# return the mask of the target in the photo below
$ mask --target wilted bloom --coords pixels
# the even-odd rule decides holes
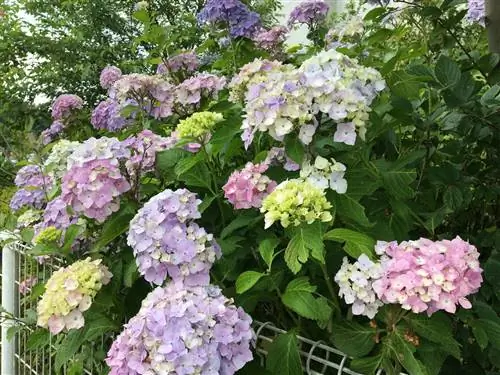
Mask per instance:
[[[82,313],[90,308],[93,299],[102,286],[108,284],[112,276],[107,267],[101,264],[101,260],[96,260],[92,261],[89,257],[84,260],[80,260],[66,267],[62,267],[54,272],[48,281],[45,286],[45,292],[38,304],[37,309],[38,320],[37,325],[49,329],[52,334],[57,334],[64,330],[77,329],[84,327],[84,318]]]
[[[346,167],[341,163],[337,162],[333,159],[329,160],[317,155],[313,165],[308,161],[304,162],[300,172],[300,177],[303,178],[313,185],[322,190],[330,188],[340,194],[344,194],[347,190],[347,182],[344,178]]]
[[[265,228],[269,228],[273,223],[279,221],[283,227],[294,226],[298,226],[304,223],[310,224],[317,220],[327,222],[332,221],[332,214],[328,211],[332,206],[326,199],[323,191],[306,181],[293,179],[285,181],[278,185],[273,192],[268,195],[263,201],[261,212],[265,214]]]
[[[253,164],[249,162],[242,170],[233,172],[226,183],[223,188],[225,196],[232,205],[237,209],[260,208],[263,200],[267,195],[273,191],[277,184],[264,174],[268,168],[268,164]]]
[[[75,110],[83,108],[83,100],[79,96],[71,94],[63,94],[56,98],[52,105],[52,118],[55,120],[63,120],[72,114]]]
[[[425,312],[429,315],[439,310],[444,310],[450,313],[455,313],[458,304],[467,309],[471,308],[471,303],[466,297],[477,292],[482,284],[482,270],[478,259],[480,254],[475,247],[464,241],[459,236],[452,240],[433,241],[423,238],[398,244],[394,242],[389,243],[379,242],[376,248],[377,252],[383,254],[381,264],[383,271],[382,277],[373,283],[373,288],[381,300],[385,303],[396,303],[401,305],[403,309],[411,310],[415,313]]]
[[[291,27],[296,24],[306,24],[310,26],[324,20],[329,10],[329,7],[327,3],[321,0],[308,0],[304,1],[294,8],[290,14],[288,22],[288,26]]]
[[[138,314],[125,324],[123,332],[113,342],[106,361],[111,370],[109,375],[163,374],[167,375],[208,374],[232,375],[253,358],[250,347],[254,334],[251,328],[251,318],[242,308],[238,308],[222,294],[220,288],[215,286],[187,287],[179,283],[170,283],[166,286],[154,289],[143,302]]]
[[[343,297],[346,303],[352,306],[352,313],[355,315],[364,315],[373,319],[379,308],[384,305],[377,297],[372,286],[373,281],[379,279],[382,275],[383,271],[379,262],[373,262],[363,253],[354,264],[350,264],[347,257],[344,257],[342,266],[335,276],[335,280],[339,287],[339,296]]]
[[[118,79],[122,76],[122,72],[121,71],[118,67],[114,66],[106,66],[102,71],[100,75],[100,81],[101,87],[107,90],[109,90]]]

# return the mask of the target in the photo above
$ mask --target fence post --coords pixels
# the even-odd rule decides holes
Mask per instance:
[[[7,312],[16,315],[16,287],[15,283],[16,273],[16,258],[15,243],[11,243],[3,247],[2,252],[2,308]],[[6,319],[5,313],[1,313],[5,316],[2,316],[1,337],[2,344],[1,347],[1,371],[2,375],[15,375],[15,363],[14,359],[15,351],[15,337],[8,341],[7,336],[8,329],[15,323],[11,319]]]

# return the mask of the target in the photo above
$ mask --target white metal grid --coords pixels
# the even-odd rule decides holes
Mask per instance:
[[[24,297],[19,291],[19,284],[28,277],[36,276],[39,280],[47,280],[51,273],[62,266],[62,260],[55,258],[47,259],[43,264],[39,264],[35,259],[27,254],[28,246],[16,242],[6,245],[2,252],[2,305],[8,312],[19,318],[24,318],[28,312],[36,310],[36,299],[29,298],[29,292]],[[28,351],[26,347],[30,329],[24,329],[16,333],[14,340],[7,340],[6,334],[8,329],[14,324],[12,320],[2,320],[2,346],[1,375],[54,375],[54,359],[56,351],[53,342],[55,338],[51,336],[50,346],[41,349]],[[319,341],[315,341],[301,336],[297,336],[300,345],[299,352],[301,357],[304,373],[308,375],[344,375],[363,375],[348,368],[349,358],[346,354]],[[276,327],[270,322],[263,323],[256,321],[254,325],[257,339],[256,346],[256,351],[263,365],[267,354],[266,346],[272,342],[277,335],[287,332]],[[105,366],[103,361],[91,370],[84,370],[86,375],[100,374]],[[64,367],[60,373],[64,375],[68,374],[68,368]],[[103,348],[104,344],[102,339],[97,345]],[[91,357],[94,352],[92,347],[88,353]]]

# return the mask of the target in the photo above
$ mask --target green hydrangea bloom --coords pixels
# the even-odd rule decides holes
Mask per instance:
[[[332,206],[326,199],[323,192],[307,181],[296,179],[285,181],[278,185],[275,190],[266,197],[263,201],[261,212],[265,214],[265,229],[269,228],[274,222],[279,221],[283,227],[294,226],[298,226],[303,223],[310,224],[317,220],[327,222],[332,220],[332,214],[328,211]]]
[[[45,291],[37,307],[37,313],[38,317],[37,324],[42,327],[49,328],[52,334],[56,334],[64,330],[83,328],[84,322],[84,318],[82,312],[86,311],[91,305],[93,299],[102,286],[108,284],[112,276],[107,267],[101,264],[101,260],[96,260],[92,261],[90,257],[84,260],[80,260],[67,267],[61,268],[54,272],[46,284]]]
[[[50,227],[45,228],[33,238],[33,242],[35,245],[42,244],[48,245],[57,242],[61,239],[62,235],[62,230],[59,229],[53,226],[48,226]]]
[[[177,127],[178,134],[181,138],[185,138],[202,139],[208,134],[212,132],[216,124],[223,120],[222,114],[214,112],[198,112],[185,119],[180,121]]]

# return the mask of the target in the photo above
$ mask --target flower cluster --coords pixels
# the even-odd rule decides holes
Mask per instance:
[[[249,162],[242,170],[233,172],[226,183],[223,188],[225,196],[236,209],[260,208],[265,197],[274,190],[277,184],[267,176],[263,174],[268,168],[268,164],[253,164]]]
[[[135,136],[130,137],[123,142],[131,152],[131,157],[127,159],[125,164],[128,174],[133,180],[142,173],[148,172],[154,169],[156,158],[156,153],[160,151],[172,148],[177,141],[171,137],[167,138],[155,134],[149,130],[143,130]]]
[[[100,83],[101,87],[107,90],[109,90],[117,80],[121,78],[122,74],[122,72],[118,67],[114,66],[107,66],[101,71],[100,78]]]
[[[303,178],[313,185],[322,190],[330,188],[340,194],[344,194],[347,190],[347,182],[344,178],[346,167],[341,163],[337,162],[333,159],[330,161],[318,155],[312,165],[307,161],[304,163],[300,171],[300,177]]]
[[[53,226],[49,226],[47,227],[46,227],[37,234],[34,236],[33,240],[32,240],[35,245],[41,244],[46,245],[50,245],[54,243],[56,243],[60,241],[62,237],[62,230],[59,229]]]
[[[354,36],[362,34],[364,30],[364,21],[359,15],[355,15],[337,23],[331,28],[329,30],[325,37],[326,44],[328,49],[340,47],[347,47],[351,44],[346,43],[345,40],[354,37]]]
[[[189,285],[197,285],[208,284],[210,266],[220,254],[219,246],[213,241],[213,236],[191,221],[202,217],[197,208],[201,202],[194,194],[184,189],[173,191],[167,189],[149,200],[138,212],[131,222],[128,237],[128,243],[134,251],[139,271],[145,277],[146,281],[161,285],[169,275],[174,281],[181,281]]]
[[[15,183],[19,188],[11,199],[10,204],[10,208],[15,211],[20,209],[25,206],[34,207],[32,208],[40,209],[46,201],[46,192],[52,187],[53,179],[49,176],[44,174],[39,166],[35,165],[28,165],[21,168],[18,172],[15,178]]]
[[[332,215],[328,210],[332,207],[325,197],[324,192],[307,182],[302,180],[287,180],[278,185],[273,192],[268,195],[262,202],[261,212],[265,213],[265,229],[269,228],[274,222],[279,221],[283,227],[294,226],[298,226],[303,223],[310,224],[317,220],[328,222],[332,220]]]
[[[62,132],[65,127],[62,121],[58,120],[57,120],[52,123],[48,129],[43,130],[41,134],[42,142],[45,146],[46,145],[52,142],[55,137]]]
[[[60,140],[52,146],[51,150],[44,162],[43,167],[44,172],[49,173],[55,177],[53,178],[59,179],[63,176],[67,169],[67,160],[72,153],[76,150],[80,143],[66,140]]]
[[[170,58],[164,63],[158,65],[156,73],[159,74],[170,73],[185,72],[189,73],[195,71],[199,67],[199,63],[198,58],[195,53],[191,52],[184,52],[186,53],[181,53]]]
[[[100,260],[96,260],[92,261],[89,257],[84,260],[79,260],[67,267],[59,269],[53,273],[45,286],[45,292],[37,306],[38,320],[37,324],[42,327],[48,328],[52,334],[57,334],[65,330],[78,329],[84,326],[84,319],[82,312],[88,310],[91,305],[93,299],[102,286],[108,284],[112,276],[106,266],[102,265]]]
[[[248,88],[245,98],[246,104],[245,108],[246,116],[242,125],[243,132],[242,137],[247,148],[250,145],[256,132],[268,132],[276,140],[283,140],[284,136],[290,133],[295,129],[310,121],[312,117],[310,110],[311,103],[304,86],[300,84],[300,73],[291,66],[287,66],[287,68],[280,71],[272,71],[265,76],[265,81],[258,83],[251,84]]]
[[[44,176],[40,167],[36,165],[27,165],[18,170],[14,182],[16,186],[21,187],[41,187],[47,184],[47,176]]]
[[[121,142],[116,138],[110,138],[106,137],[96,138],[92,137],[78,145],[69,155],[67,161],[67,169],[69,170],[75,166],[84,166],[86,163],[97,160],[106,160],[114,165],[118,165],[120,160],[130,158],[130,151],[123,142]]]
[[[52,118],[55,120],[64,120],[72,114],[74,110],[81,109],[83,106],[83,100],[79,96],[71,94],[63,94],[56,98],[52,105]]]
[[[255,34],[253,41],[261,48],[270,51],[272,51],[279,47],[285,40],[288,33],[288,29],[283,26],[274,26],[268,30],[264,29]]]
[[[20,215],[17,219],[17,227],[20,228],[31,226],[40,220],[42,216],[41,215],[41,211],[38,210],[28,209]]]
[[[260,16],[255,12],[249,10],[247,6],[238,0],[208,0],[204,7],[198,15],[198,19],[200,23],[206,23],[215,24],[220,23],[229,28],[229,32],[232,37],[244,37],[251,38],[260,27]]]
[[[81,166],[75,165],[64,175],[62,182],[62,190],[61,199],[66,203],[72,207],[75,212],[84,214],[86,217],[95,219],[101,223],[114,212],[118,211],[120,204],[118,197],[122,194],[128,191],[131,187],[129,183],[122,175],[118,166],[114,164],[109,160],[103,159],[97,159],[87,162]]]
[[[111,369],[110,375],[164,374],[168,375],[211,374],[232,375],[253,358],[250,346],[254,336],[251,326],[251,318],[240,308],[235,307],[232,301],[223,296],[219,288],[212,285],[186,288],[183,284],[170,283],[165,287],[158,287],[146,297],[138,314],[127,323],[123,332],[117,337],[108,353],[106,362]]]
[[[480,24],[484,26],[485,24],[486,13],[485,6],[485,0],[468,0],[468,6],[467,19],[471,22],[479,23]]]
[[[367,68],[360,65],[354,60],[332,49],[321,52],[305,61],[300,68],[302,81],[307,88],[305,91],[313,103],[312,109],[314,113],[322,112],[328,114],[331,119],[342,124],[337,125],[337,130],[334,140],[352,145],[356,138],[356,127],[361,138],[364,138],[368,118],[370,110],[370,105],[378,93],[385,88],[385,84],[379,72],[371,68]],[[351,123],[344,123],[348,118]]]
[[[203,140],[212,132],[217,124],[223,120],[222,114],[214,112],[197,112],[185,119],[180,121],[176,129],[178,135],[182,138],[192,139]]]
[[[20,294],[25,295],[29,292],[30,292],[32,287],[37,284],[38,280],[38,278],[34,276],[30,277],[29,277],[19,283],[18,289]]]
[[[175,101],[176,109],[183,113],[191,113],[200,106],[202,100],[208,101],[212,99],[216,99],[219,91],[223,89],[226,84],[226,79],[209,73],[201,73],[193,77],[187,79],[180,84],[175,89]]]
[[[77,217],[73,215],[68,212],[68,204],[59,197],[49,202],[48,202],[43,213],[43,217],[42,221],[38,227],[43,228],[54,227],[63,230],[67,229],[70,225],[76,223]]]
[[[354,264],[350,264],[347,257],[344,257],[342,266],[335,276],[335,280],[339,287],[339,296],[343,297],[346,303],[352,306],[352,313],[355,315],[364,315],[373,319],[379,308],[384,305],[377,297],[372,286],[373,281],[379,279],[382,275],[382,268],[379,262],[373,262],[363,253]]]
[[[112,99],[107,99],[100,102],[93,111],[91,118],[91,123],[95,129],[100,129],[107,130],[111,132],[120,130],[128,125],[129,123],[126,118],[123,117],[121,113],[122,107],[118,102]]]
[[[290,14],[288,22],[288,26],[291,27],[297,24],[307,24],[309,27],[324,20],[329,10],[329,7],[327,3],[321,0],[308,0],[303,2],[294,8]]]
[[[416,241],[403,242],[398,245],[396,242],[387,243],[379,242],[376,249],[378,254],[382,255],[381,262],[383,273],[381,278],[373,282],[373,288],[383,303],[400,303],[403,309],[411,310],[415,313],[425,312],[429,315],[438,310],[444,310],[450,313],[455,313],[457,304],[465,308],[471,308],[471,304],[466,297],[478,291],[482,281],[482,270],[478,261],[479,253],[475,247],[458,237],[452,240],[433,241],[422,238]]]
[[[12,196],[10,203],[10,207],[13,211],[17,211],[25,206],[29,206],[38,209],[42,208],[46,200],[46,196],[44,191],[40,189],[33,189],[35,190],[27,189],[20,189]]]

